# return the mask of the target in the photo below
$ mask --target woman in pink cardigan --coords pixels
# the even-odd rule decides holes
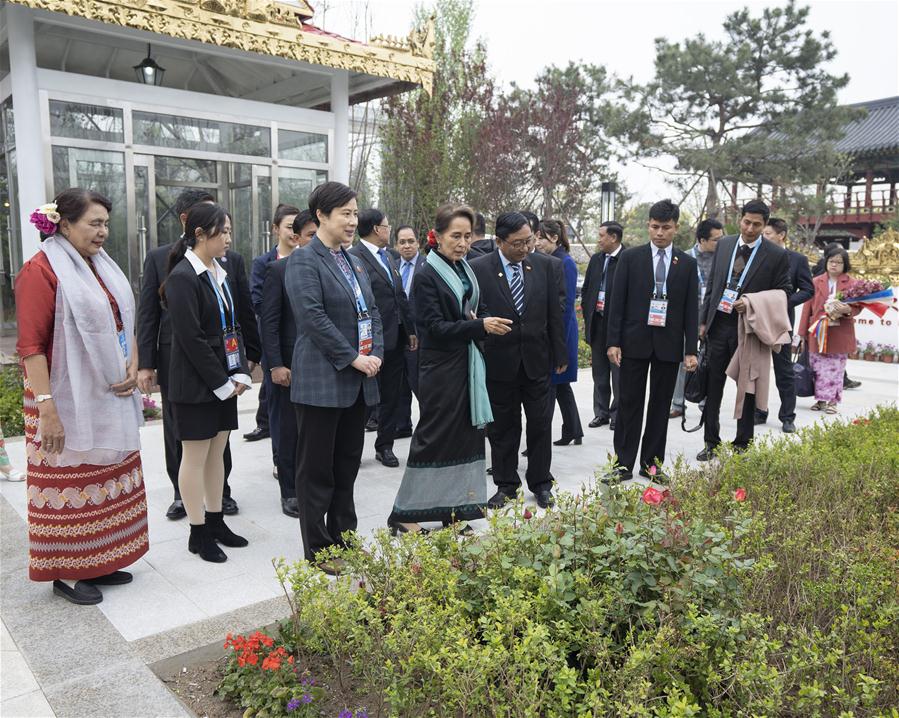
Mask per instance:
[[[843,377],[848,354],[856,348],[854,318],[863,307],[853,307],[836,299],[837,295],[845,290],[851,281],[849,256],[847,251],[841,248],[828,258],[825,273],[813,278],[814,292],[813,298],[804,304],[798,331],[803,340],[808,342],[810,364],[815,376],[815,403],[811,408],[816,411],[824,411],[829,414],[837,414],[837,405],[842,400]],[[825,351],[819,347],[814,327],[819,318],[828,324]]]

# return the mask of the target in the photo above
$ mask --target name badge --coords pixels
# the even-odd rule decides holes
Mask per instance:
[[[224,345],[228,372],[240,368],[241,364],[240,359],[240,349],[239,338],[236,332],[233,331],[224,333]]]
[[[128,343],[126,335],[124,329],[118,332],[118,338],[121,349],[125,358],[128,359]]]
[[[734,304],[738,298],[737,290],[729,288],[726,288],[724,291],[718,306],[717,310],[728,314],[732,313]]]
[[[595,311],[601,313],[604,311],[605,299],[605,291],[599,291],[598,294],[595,309]]]
[[[655,327],[665,327],[666,321],[668,301],[664,299],[657,299],[655,300],[651,300],[649,310],[647,325]]]
[[[359,344],[358,348],[359,354],[365,356],[370,355],[373,349],[373,330],[372,319],[367,315],[360,315],[358,321],[358,330]]]

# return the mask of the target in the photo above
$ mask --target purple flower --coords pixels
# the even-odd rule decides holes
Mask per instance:
[[[355,717],[356,718],[369,718],[367,712],[363,709],[361,709],[356,712]]]
[[[287,712],[292,712],[299,708],[301,704],[300,699],[293,698],[288,701],[286,708]]]
[[[339,713],[338,718],[353,718],[353,716],[352,711],[351,711],[347,709],[344,709]]]
[[[301,699],[302,703],[307,704],[311,703],[313,701],[313,697],[309,694],[308,693],[304,693]]]

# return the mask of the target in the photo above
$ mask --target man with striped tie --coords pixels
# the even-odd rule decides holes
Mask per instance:
[[[522,427],[521,412],[524,408],[529,452],[526,476],[528,487],[542,508],[552,505],[551,452],[552,405],[549,400],[551,370],[560,373],[566,370],[567,353],[558,286],[549,263],[533,261],[528,254],[534,237],[526,217],[517,211],[497,216],[495,231],[498,250],[470,262],[480,288],[480,300],[490,315],[509,319],[513,322],[511,331],[503,336],[489,335],[485,342],[487,384],[494,420],[486,429],[491,448],[493,478],[498,490],[488,503],[491,508],[497,508],[516,495],[521,483],[517,470]]]

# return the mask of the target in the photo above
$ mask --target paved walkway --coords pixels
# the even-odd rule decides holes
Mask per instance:
[[[161,423],[155,422],[143,428],[143,458],[150,516],[151,551],[131,568],[136,579],[128,586],[104,588],[104,601],[96,607],[76,607],[52,595],[49,586],[27,580],[27,553],[25,483],[0,482],[0,613],[3,621],[2,716],[120,717],[179,716],[190,714],[155,677],[148,665],[223,639],[227,631],[246,631],[286,616],[285,600],[270,564],[273,556],[296,560],[302,556],[297,522],[280,513],[278,486],[271,473],[270,442],[243,442],[241,434],[253,429],[256,391],[241,398],[240,428],[232,442],[234,465],[231,484],[241,512],[227,522],[251,542],[246,549],[227,549],[228,562],[211,565],[186,552],[187,523],[166,521],[164,514],[173,492],[164,470]],[[589,371],[582,371],[574,388],[586,434],[582,445],[554,449],[553,471],[562,490],[577,492],[612,450],[612,434],[608,428],[589,429],[592,388]],[[384,525],[402,476],[402,469],[386,469],[374,460],[374,434],[366,434],[366,448],[355,491],[360,531],[364,534]],[[844,393],[842,416],[862,414],[878,403],[896,402],[899,389],[899,365],[850,361],[849,375],[864,382],[862,388]],[[690,464],[702,446],[701,432],[685,435],[674,420],[669,428],[668,461],[683,455]],[[735,394],[731,381],[723,404],[722,437],[726,440],[734,436],[736,421],[729,417]],[[799,399],[797,423],[800,427],[826,418],[808,409],[813,400]],[[13,464],[24,469],[24,442],[19,438],[6,441]],[[397,441],[395,450],[403,465],[408,451],[409,439]],[[780,435],[779,423],[773,419],[757,433]],[[779,401],[772,395],[770,415],[776,417]],[[560,436],[560,417],[556,414],[554,436]],[[692,425],[698,414],[691,410]]]

